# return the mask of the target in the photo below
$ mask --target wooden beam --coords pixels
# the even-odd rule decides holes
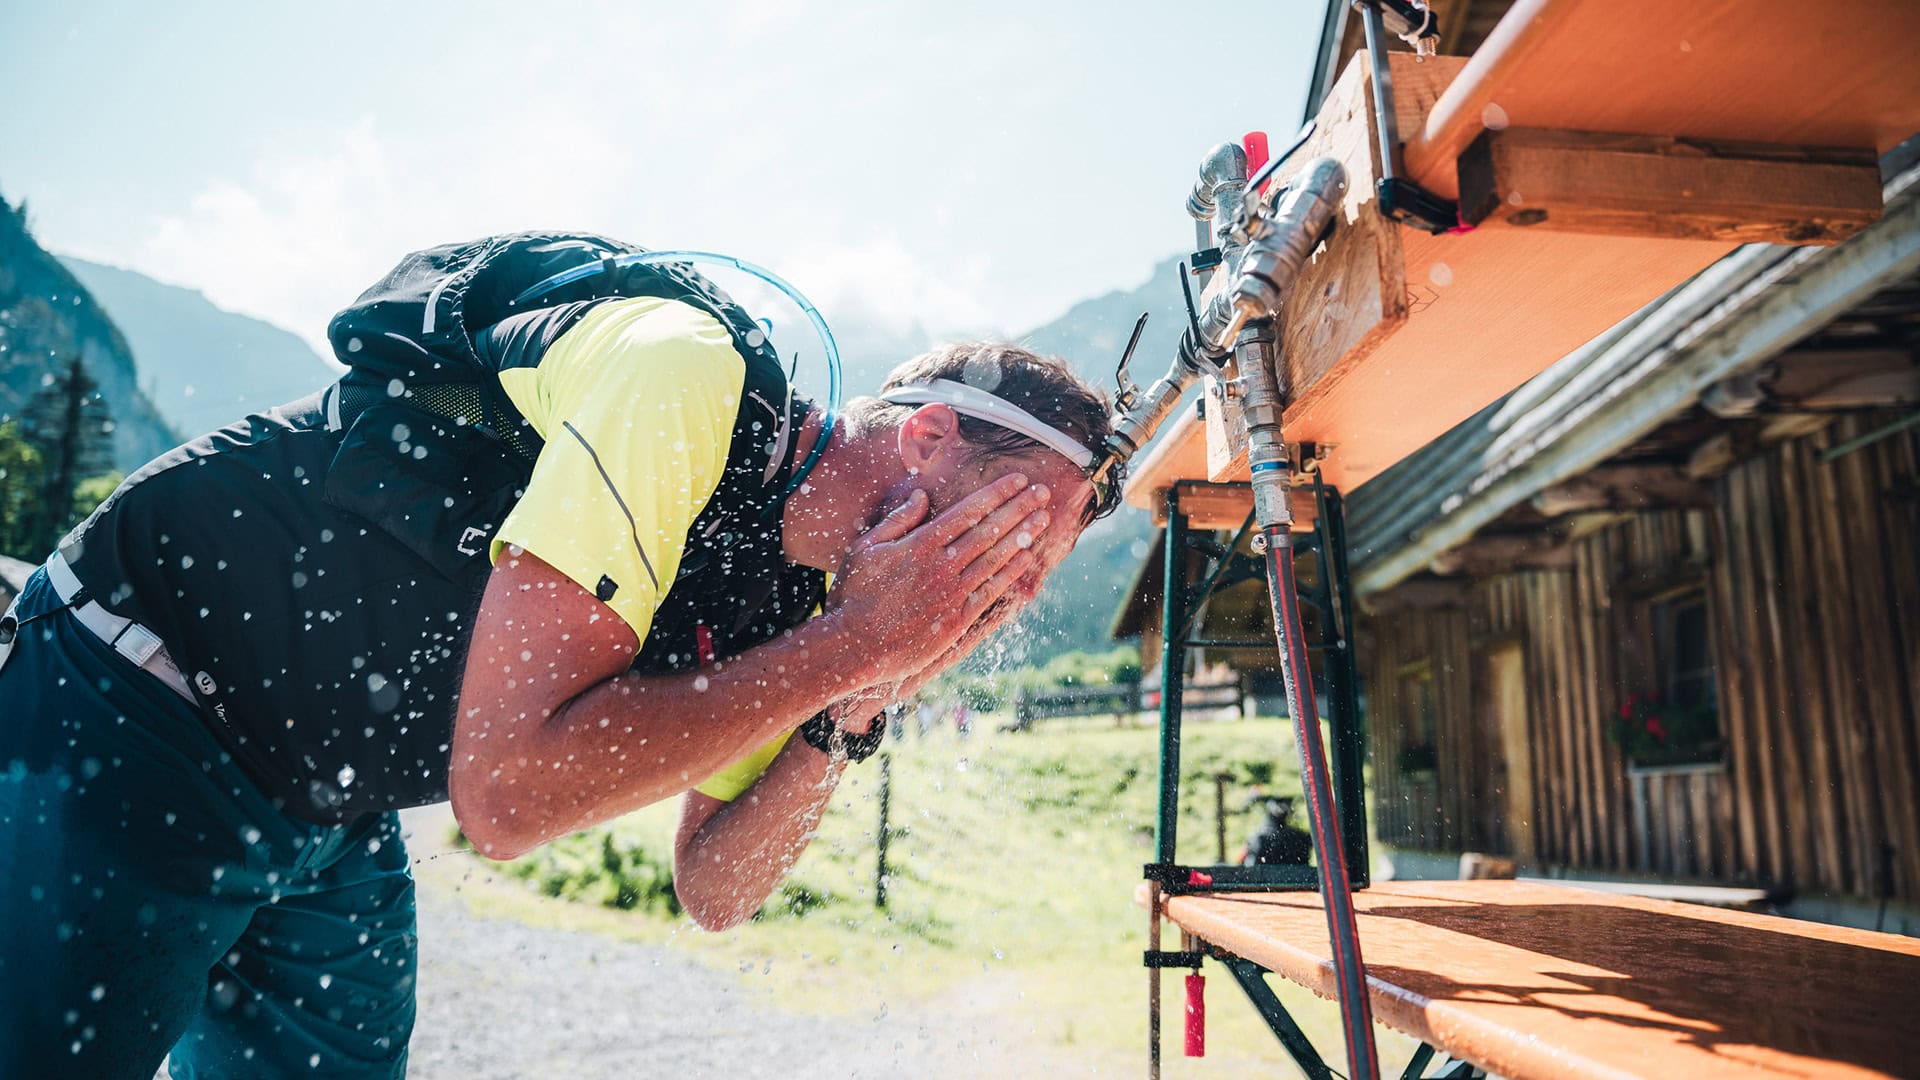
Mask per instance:
[[[1840,349],[1832,350],[1794,350],[1783,354],[1769,365],[1770,371],[1761,382],[1770,398],[1806,410],[1847,409],[1908,404],[1920,401],[1920,366],[1912,353],[1902,349]]]
[[[1750,440],[1742,437],[1736,431],[1728,430],[1719,432],[1700,444],[1692,452],[1683,470],[1689,477],[1697,481],[1708,481],[1725,474],[1734,464],[1748,456]]]
[[[1404,582],[1392,588],[1363,598],[1363,606],[1368,613],[1375,616],[1401,611],[1464,606],[1469,599],[1470,587],[1465,581],[1422,578]]]
[[[1531,498],[1531,504],[1536,511],[1548,519],[1593,512],[1684,507],[1703,508],[1710,505],[1710,492],[1682,466],[1655,464],[1602,466],[1542,490]]]
[[[1843,241],[1878,220],[1882,212],[1881,178],[1875,155],[1869,150],[1712,144],[1670,137],[1539,130],[1483,131],[1458,160],[1460,207],[1464,220],[1479,227],[1753,243],[1828,244]]]
[[[1562,535],[1549,532],[1480,535],[1455,548],[1434,557],[1428,566],[1433,572],[1441,575],[1478,577],[1527,569],[1563,569],[1573,566],[1574,549]]]
[[[1201,530],[1236,529],[1244,523],[1253,506],[1251,488],[1244,484],[1202,484],[1186,483],[1178,488],[1179,509],[1187,516],[1189,528]],[[1295,489],[1289,493],[1294,532],[1308,532],[1313,530],[1317,521],[1317,505],[1310,492]],[[1154,511],[1155,526],[1165,526],[1164,499]]]
[[[1418,127],[1402,128],[1409,177],[1445,197],[1455,197],[1455,161],[1483,130],[1502,128],[1634,133],[1710,140],[1869,149],[1882,154],[1920,129],[1920,69],[1911,51],[1912,0],[1746,0],[1740,4],[1676,4],[1668,0],[1516,0],[1455,82]]]

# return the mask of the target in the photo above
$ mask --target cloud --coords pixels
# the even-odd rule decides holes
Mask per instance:
[[[300,334],[325,355],[324,331],[328,319],[409,250],[486,233],[606,218],[625,177],[628,157],[592,128],[568,117],[524,116],[502,118],[506,147],[528,129],[538,130],[538,141],[559,140],[568,148],[563,168],[536,154],[480,155],[465,149],[384,138],[375,122],[365,119],[306,153],[261,159],[245,177],[213,180],[179,212],[161,217],[127,261],[153,276],[198,288],[223,307],[265,318]]]
[[[886,233],[860,241],[819,246],[790,256],[788,277],[808,291],[830,316],[839,310],[898,329],[920,325],[942,334],[985,334],[996,329],[993,308],[984,295],[992,260],[982,254],[933,270],[895,234]]]
[[[542,227],[579,228],[652,243],[693,243],[737,252],[771,265],[805,291],[831,320],[845,318],[912,338],[923,326],[941,335],[986,334],[1000,328],[991,302],[992,260],[983,253],[947,260],[909,244],[898,231],[872,222],[832,220],[827,210],[795,223],[790,205],[772,215],[789,218],[770,228],[724,209],[773,180],[757,172],[709,177],[698,206],[686,205],[687,167],[642,175],[635,170],[642,134],[617,139],[585,115],[533,106],[490,121],[487,150],[390,138],[369,118],[295,153],[262,157],[242,176],[211,180],[181,211],[160,217],[133,251],[115,258],[153,276],[199,289],[222,307],[268,319],[297,333],[326,355],[326,321],[407,251],[466,237]],[[751,303],[752,287],[737,290]]]

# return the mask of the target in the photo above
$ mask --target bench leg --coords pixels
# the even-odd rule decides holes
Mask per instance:
[[[1489,1075],[1471,1063],[1448,1058],[1444,1061],[1440,1071],[1428,1078],[1426,1070],[1436,1054],[1435,1047],[1423,1043],[1412,1056],[1402,1074],[1401,1080],[1482,1080]]]
[[[1264,978],[1268,970],[1255,962],[1235,957],[1221,960],[1241,986],[1275,1035],[1309,1080],[1333,1080],[1333,1075],[1304,1032],[1279,1000]]]

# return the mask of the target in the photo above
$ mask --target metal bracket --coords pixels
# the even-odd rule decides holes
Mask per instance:
[[[1205,958],[1205,953],[1199,950],[1187,952],[1179,951],[1145,950],[1143,954],[1143,965],[1149,968],[1183,968],[1200,969]]]
[[[1353,7],[1361,14],[1369,60],[1381,172],[1376,191],[1381,211],[1391,220],[1439,235],[1470,229],[1461,222],[1457,203],[1435,195],[1399,176],[1400,141],[1397,130],[1390,65],[1385,46],[1386,33],[1380,6],[1393,0],[1354,0]],[[1437,33],[1430,12],[1426,12],[1426,32]]]

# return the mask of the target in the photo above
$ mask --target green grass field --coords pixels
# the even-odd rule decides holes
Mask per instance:
[[[610,846],[623,878],[646,878],[648,862],[667,860],[676,807],[660,805],[530,856],[508,876],[481,874],[476,859],[426,864],[423,873],[460,876],[470,903],[483,912],[664,943],[770,989],[789,1007],[828,1014],[860,1014],[909,1005],[988,1032],[1004,1032],[1068,1050],[1094,1070],[1134,1076],[1145,1067],[1147,916],[1132,902],[1142,863],[1149,861],[1156,799],[1157,731],[1152,727],[1115,728],[1110,721],[1064,721],[1030,734],[998,734],[987,715],[970,738],[945,732],[888,744],[892,765],[889,907],[876,910],[873,885],[880,771],[874,761],[850,771],[784,895],[762,917],[734,931],[711,935],[629,893],[629,911],[605,906],[617,891],[604,871]],[[1252,827],[1247,777],[1271,771],[1270,792],[1299,793],[1292,731],[1283,720],[1189,723],[1185,733],[1180,854],[1188,862],[1211,861],[1215,853],[1214,774],[1233,773],[1227,796],[1229,849],[1239,847]],[[1291,1066],[1229,975],[1208,965],[1209,1056],[1193,1062],[1180,1057],[1180,972],[1167,973],[1169,1076],[1292,1075]],[[1338,1068],[1338,1013],[1332,1004],[1276,978],[1281,998]],[[1405,1062],[1413,1043],[1382,1031],[1382,1054],[1388,1063]]]

